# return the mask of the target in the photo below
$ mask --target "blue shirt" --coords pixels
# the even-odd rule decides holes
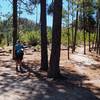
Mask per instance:
[[[24,47],[21,43],[17,43],[15,46],[15,49],[16,53],[20,53],[20,52]]]

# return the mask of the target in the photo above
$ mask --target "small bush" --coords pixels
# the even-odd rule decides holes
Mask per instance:
[[[21,35],[20,38],[21,41],[24,42],[28,43],[30,45],[35,46],[39,43],[40,39],[40,34],[37,30],[36,32],[27,32]]]

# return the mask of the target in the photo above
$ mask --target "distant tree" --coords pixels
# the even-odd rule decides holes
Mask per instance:
[[[85,25],[85,13],[86,15],[85,10],[85,1],[83,0],[83,23],[84,31],[83,29],[84,39],[84,54],[86,54],[86,38]]]
[[[74,5],[73,0],[71,0],[72,8],[72,15],[71,13],[72,17],[72,47],[74,43],[74,30],[73,26],[74,14]],[[73,52],[73,47],[72,49],[72,54]]]
[[[70,10],[70,6],[69,3],[70,5],[69,0],[68,1],[68,34],[67,32],[68,40],[68,60],[69,58],[69,47],[70,49],[69,45],[70,41],[70,37],[69,26],[69,20],[70,12],[69,14]]]
[[[72,52],[75,52],[75,49],[77,36],[78,24],[78,16],[79,18],[78,14],[79,12],[78,11],[79,5],[77,4],[76,17],[75,30],[74,38],[73,43],[73,48]]]
[[[0,34],[0,43],[1,45],[3,38],[4,40],[4,34]]]
[[[97,51],[96,49],[98,55],[99,54],[100,56],[100,1],[98,0],[96,2],[97,6],[96,11],[96,21],[97,23],[96,28],[97,26],[96,30],[97,28],[96,33],[97,33],[96,37],[96,41],[97,47],[96,46]]]

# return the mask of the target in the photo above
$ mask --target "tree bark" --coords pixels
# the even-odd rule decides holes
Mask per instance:
[[[69,25],[69,8],[70,10],[69,5],[69,0],[68,1],[68,34],[67,32],[68,40],[68,61],[70,59],[69,56],[69,48],[70,50],[69,46],[70,42],[70,38]]]
[[[86,54],[86,38],[85,25],[85,7],[84,0],[83,1],[83,22],[84,26],[83,24],[84,30],[83,30],[84,42],[84,54]]]
[[[91,35],[89,30],[89,34],[88,32],[89,36],[89,52],[91,52],[91,48],[90,39]]]
[[[72,54],[73,52],[73,45],[74,41],[73,38],[74,36],[73,31],[74,33],[73,24],[73,0],[72,1]]]
[[[100,21],[99,14],[99,10],[98,8],[97,15],[97,30],[96,43],[96,53],[99,54],[99,47],[100,43],[99,45],[100,41],[100,39],[99,36],[100,38],[99,27],[100,29],[99,24],[99,19]]]
[[[98,21],[98,26],[99,30],[98,28],[99,38],[99,56],[100,54],[100,7],[98,10],[98,19],[99,23]]]
[[[61,39],[61,26],[62,20],[61,22],[62,16],[62,0],[54,0],[54,10],[53,19],[53,23],[52,38],[52,46],[50,60],[50,66],[48,70],[48,77],[55,78],[59,78],[60,74],[59,62],[60,60],[60,53]]]
[[[75,52],[76,40],[78,27],[78,4],[77,7],[76,18],[75,31],[74,39],[73,46],[73,51],[71,52]]]
[[[39,69],[46,71],[48,70],[48,57],[47,44],[47,30],[46,25],[47,27],[46,22],[46,0],[41,0],[41,68]]]
[[[17,39],[17,0],[13,0],[13,59],[15,59],[15,46]]]

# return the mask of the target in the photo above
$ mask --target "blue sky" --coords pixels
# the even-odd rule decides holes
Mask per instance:
[[[2,15],[3,13],[4,15],[8,13],[9,11],[9,14],[12,14],[12,7],[11,3],[6,0],[0,0],[0,14],[2,11]],[[36,21],[36,10],[35,8],[34,14],[31,15],[24,11],[20,16],[26,18],[27,18],[34,21],[35,23]],[[48,26],[52,26],[52,16],[47,16],[47,24]],[[40,6],[38,6],[37,9],[37,22],[41,21],[40,20]],[[47,3],[49,3],[53,0],[47,0]],[[1,17],[1,19],[5,19],[7,17]]]
[[[12,4],[9,2],[8,1],[10,0],[4,0],[0,0],[0,14],[2,11],[2,14],[7,14],[9,11],[9,15],[13,14],[12,13]],[[37,17],[37,21],[39,24],[40,18],[40,5],[39,7],[38,5],[37,10],[35,8],[34,12],[35,13],[31,15],[29,14],[24,10],[22,14],[19,16],[21,17],[29,19],[35,22],[36,22],[36,15]],[[47,16],[47,24],[48,26],[52,26],[52,20],[53,20],[52,16],[48,15]],[[67,8],[67,4],[66,0],[63,0],[64,3],[63,6],[65,9],[69,9]],[[47,0],[47,4],[50,4],[52,1],[53,0]],[[5,19],[7,17],[1,17],[1,19]],[[37,16],[36,14],[37,11]],[[13,1],[11,0],[10,1]],[[25,0],[25,1],[26,1],[27,0]],[[70,19],[70,21],[71,21],[71,20]]]

